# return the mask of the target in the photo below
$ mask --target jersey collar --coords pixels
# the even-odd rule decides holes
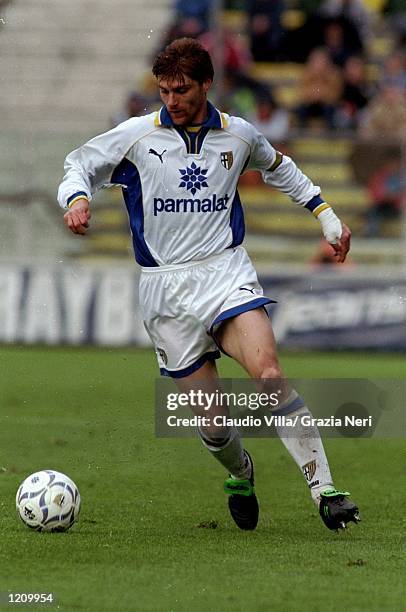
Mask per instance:
[[[227,122],[225,117],[223,113],[222,113],[209,102],[207,102],[208,116],[206,120],[201,127],[218,129],[222,129],[227,126]],[[157,113],[155,119],[155,125],[163,127],[174,127],[174,124],[165,105]]]

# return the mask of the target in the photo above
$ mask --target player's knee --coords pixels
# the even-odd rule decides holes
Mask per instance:
[[[278,363],[269,363],[261,366],[258,370],[258,374],[257,379],[280,379],[284,376],[281,368]]]

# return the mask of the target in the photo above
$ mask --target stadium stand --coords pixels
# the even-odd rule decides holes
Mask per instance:
[[[149,0],[147,12],[142,0],[118,0],[113,4],[107,0],[72,0],[68,4],[49,0],[9,0],[0,4],[0,51],[2,62],[0,77],[0,114],[2,121],[0,152],[0,215],[2,220],[7,221],[10,208],[20,207],[21,218],[27,214],[27,198],[31,193],[33,203],[38,199],[36,194],[46,193],[55,232],[64,231],[54,203],[56,190],[62,174],[63,162],[65,154],[93,135],[108,129],[110,116],[120,108],[128,90],[138,87],[143,78],[162,30],[169,19],[169,0]],[[9,242],[11,249],[3,252],[19,255],[18,243]],[[73,251],[88,250],[83,241]]]
[[[8,85],[2,88],[0,112],[7,126],[39,131],[93,133],[105,127],[107,116],[119,106],[128,89],[140,81],[161,31],[168,20],[168,0],[149,0],[147,12],[142,0],[120,0],[113,5],[106,0],[72,0],[67,5],[49,0],[13,0],[4,13],[5,24],[1,32],[0,45],[2,60],[1,82]]]

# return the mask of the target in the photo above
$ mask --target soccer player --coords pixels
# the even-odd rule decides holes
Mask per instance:
[[[75,234],[85,234],[89,225],[91,197],[101,187],[120,184],[128,212],[136,260],[141,266],[139,294],[145,327],[154,345],[161,374],[173,377],[181,390],[191,389],[201,379],[215,390],[219,387],[215,361],[222,351],[240,363],[252,378],[260,381],[285,380],[278,359],[271,322],[264,308],[272,300],[264,296],[252,264],[242,245],[244,237],[244,215],[237,189],[238,178],[245,169],[259,169],[266,183],[283,191],[318,220],[325,238],[332,245],[338,262],[344,262],[350,245],[350,232],[320,195],[320,188],[301,172],[292,160],[275,150],[255,128],[243,119],[223,114],[207,100],[214,74],[210,55],[196,40],[184,38],[173,41],[156,57],[152,70],[157,80],[163,105],[160,111],[126,121],[107,133],[98,136],[67,156],[64,177],[58,192],[59,205],[65,210],[64,223]],[[348,498],[349,493],[335,489],[324,449],[317,428],[302,427],[300,418],[292,436],[283,426],[276,427],[280,438],[306,478],[313,499],[327,528],[336,530],[358,520],[358,508]],[[247,530],[254,529],[258,523],[259,509],[254,487],[254,463],[243,447],[239,432],[233,427],[224,427],[220,433],[209,428],[198,431],[203,443],[230,473],[225,485],[231,514],[238,527]],[[309,412],[302,399],[287,384],[275,415],[301,416]]]

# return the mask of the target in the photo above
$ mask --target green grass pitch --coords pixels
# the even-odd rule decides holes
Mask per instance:
[[[339,534],[327,531],[317,514],[302,476],[278,439],[250,439],[245,443],[256,459],[257,490],[261,506],[260,524],[254,533],[240,532],[230,520],[222,487],[225,471],[208,455],[196,439],[157,439],[154,435],[154,381],[157,373],[153,351],[2,347],[0,357],[0,592],[54,592],[56,604],[30,607],[36,610],[86,611],[197,612],[323,611],[341,608],[346,611],[401,611],[405,604],[404,491],[405,440],[331,439],[325,441],[336,485],[350,489],[362,512],[363,522]],[[15,515],[14,500],[18,482],[34,471],[50,467],[68,473],[79,485],[83,503],[80,520],[67,534],[39,534],[28,530]],[[282,363],[287,374],[294,377],[406,377],[406,361],[402,355],[282,354]],[[229,360],[222,359],[222,376],[241,376],[240,370]]]

